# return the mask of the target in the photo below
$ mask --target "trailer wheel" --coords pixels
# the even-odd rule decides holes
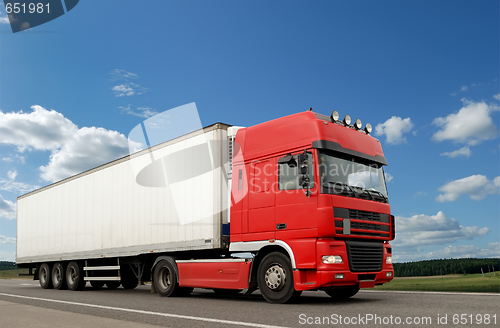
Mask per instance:
[[[162,296],[180,296],[183,294],[187,293],[187,290],[184,290],[178,286],[176,272],[173,266],[168,260],[163,260],[158,262],[155,268],[154,273],[154,279],[155,287],[158,293]]]
[[[61,262],[55,263],[52,269],[52,279],[53,287],[58,290],[68,289],[67,288],[64,266]]]
[[[97,289],[101,289],[104,285],[105,283],[102,281],[90,281],[90,283],[92,287],[92,288]]]
[[[68,264],[68,266],[66,270],[66,279],[67,285],[70,290],[76,291],[80,291],[84,289],[86,283],[84,279],[83,269],[77,262],[73,261]]]
[[[50,264],[46,263],[44,263],[40,266],[39,273],[39,280],[40,284],[43,289],[52,289],[53,287],[51,273],[51,268]]]
[[[267,255],[262,261],[259,266],[257,276],[257,280],[260,292],[267,301],[271,303],[277,303],[279,304],[292,302],[300,296],[301,292],[294,289],[293,272],[289,258],[283,254],[278,252],[274,252]]]
[[[349,286],[335,289],[331,289],[325,290],[326,295],[327,294],[334,299],[339,300],[347,299],[353,296],[360,290],[359,285],[354,285],[356,286]]]

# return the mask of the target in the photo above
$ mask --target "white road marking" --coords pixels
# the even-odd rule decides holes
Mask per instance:
[[[480,296],[500,296],[500,294],[496,293],[487,293],[465,292],[448,292],[426,291],[405,291],[383,290],[364,290],[361,292],[380,293],[385,293],[389,292],[394,293],[415,294],[428,294],[449,295],[461,295]]]
[[[22,286],[37,286],[39,285],[33,284],[19,284]]]
[[[262,328],[285,328],[287,327],[269,325],[246,322],[235,321],[219,319],[208,318],[192,316],[173,314],[155,312],[132,309],[114,307],[91,304],[82,303],[58,300],[33,297],[17,295],[12,294],[0,293],[0,295],[4,296],[27,299],[43,301],[73,305],[110,310],[151,315],[183,319],[201,321],[242,326]]]

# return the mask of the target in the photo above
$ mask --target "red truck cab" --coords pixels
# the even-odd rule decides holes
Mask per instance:
[[[379,140],[369,135],[372,127],[362,130],[360,121],[351,126],[349,120],[338,121],[338,114],[333,113],[331,117],[308,111],[280,118],[254,126],[238,130],[235,140],[232,174],[232,204],[230,216],[230,252],[252,252],[257,254],[253,264],[265,271],[257,274],[258,285],[264,297],[270,302],[283,302],[287,296],[279,295],[285,284],[284,280],[293,278],[294,291],[288,292],[290,299],[304,290],[324,290],[333,297],[343,298],[352,296],[360,289],[391,281],[394,273],[389,241],[394,239],[394,219],[390,211],[383,169],[386,162]],[[260,262],[265,260],[265,254],[281,253],[290,260],[290,269],[276,258],[264,267]]]

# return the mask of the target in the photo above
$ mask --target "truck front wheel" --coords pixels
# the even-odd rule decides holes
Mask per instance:
[[[67,285],[69,289],[74,291],[78,290],[79,291],[84,289],[86,283],[84,279],[83,269],[77,262],[71,261],[68,265],[66,272],[66,279]]]
[[[293,272],[289,258],[283,254],[278,252],[274,252],[267,255],[262,261],[259,266],[257,276],[257,280],[260,292],[267,301],[271,303],[287,303],[292,302],[300,296],[301,292],[294,289]]]
[[[39,273],[39,280],[40,284],[43,289],[49,289],[53,288],[51,273],[51,268],[49,264],[48,263],[44,263],[40,266]]]

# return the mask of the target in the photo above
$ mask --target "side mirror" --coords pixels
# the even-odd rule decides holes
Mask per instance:
[[[299,169],[299,185],[303,187],[301,188],[307,189],[306,192],[306,196],[310,196],[310,189],[309,191],[310,184],[310,180],[308,174],[309,174],[308,159],[308,155],[306,151],[305,150],[303,154],[298,155]]]

